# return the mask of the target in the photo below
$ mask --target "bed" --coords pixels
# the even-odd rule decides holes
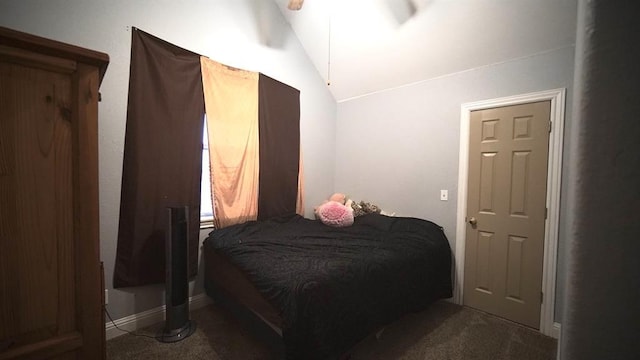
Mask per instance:
[[[352,226],[341,228],[330,227],[316,220],[307,219],[297,215],[262,221],[252,221],[212,231],[204,241],[205,287],[207,294],[216,300],[223,299],[247,310],[281,337],[286,359],[338,359],[362,339],[406,314],[423,310],[435,300],[452,297],[451,253],[448,241],[441,227],[430,221],[415,218],[386,216],[373,213],[357,217]]]

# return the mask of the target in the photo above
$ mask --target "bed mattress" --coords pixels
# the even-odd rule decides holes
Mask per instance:
[[[280,331],[288,359],[317,359],[336,358],[372,332],[408,313],[422,310],[435,300],[452,296],[451,255],[449,243],[440,226],[427,220],[403,217],[390,217],[378,214],[369,214],[355,218],[353,226],[342,228],[329,227],[318,221],[296,216],[244,223],[212,231],[204,243],[206,276],[205,284],[208,292],[223,291],[258,315],[273,328]]]

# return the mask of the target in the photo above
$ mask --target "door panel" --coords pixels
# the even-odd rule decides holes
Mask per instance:
[[[546,188],[550,109],[550,100],[534,103],[502,107],[471,112],[470,126],[468,196],[467,205],[467,230],[465,252],[464,304],[539,329],[542,278]]]
[[[494,194],[493,196],[494,186],[495,162],[497,153],[488,152],[481,154],[480,175],[480,198],[479,196],[480,203],[479,210],[484,213],[491,214],[495,213],[494,210]]]
[[[40,348],[52,348],[50,344],[69,343],[68,339],[60,336],[76,330],[75,293],[75,274],[73,233],[72,132],[69,118],[59,108],[70,105],[72,88],[70,76],[42,70],[0,63],[0,72],[3,76],[0,112],[3,124],[2,139],[9,170],[0,179],[2,198],[0,213],[7,221],[0,226],[2,274],[0,288],[10,290],[1,294],[0,339],[13,349],[26,354],[41,352]],[[11,357],[9,351],[0,357]]]
[[[477,278],[476,283],[476,289],[490,294],[492,293],[493,287],[490,281],[492,271],[491,270],[491,263],[492,265],[491,256],[492,253],[491,246],[493,242],[493,233],[485,232],[478,232],[476,264],[475,270]]]

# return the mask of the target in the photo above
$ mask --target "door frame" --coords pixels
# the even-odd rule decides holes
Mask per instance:
[[[456,230],[454,303],[463,305],[464,271],[464,265],[466,238],[466,225],[468,172],[469,131],[470,115],[471,111],[542,101],[551,101],[551,110],[550,114],[551,126],[548,154],[546,206],[548,210],[545,227],[542,286],[543,298],[540,315],[540,332],[558,339],[560,331],[560,324],[554,322],[556,274],[561,182],[566,88],[555,89],[461,104],[459,168]]]

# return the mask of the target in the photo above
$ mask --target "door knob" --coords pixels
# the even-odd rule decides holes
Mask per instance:
[[[475,217],[471,217],[468,221],[472,226],[476,226],[477,224],[477,219]]]

